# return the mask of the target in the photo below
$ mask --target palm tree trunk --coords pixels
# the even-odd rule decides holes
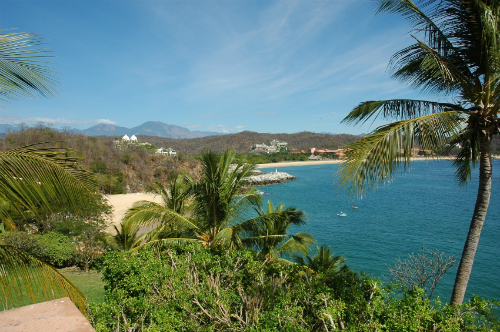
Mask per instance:
[[[491,144],[491,139],[487,136],[481,141],[480,152],[481,150],[479,176],[479,184],[477,197],[474,211],[471,222],[470,227],[461,258],[456,277],[451,300],[451,305],[459,305],[463,303],[464,298],[467,286],[472,269],[473,264],[479,241],[480,235],[485,219],[490,200],[492,184]]]

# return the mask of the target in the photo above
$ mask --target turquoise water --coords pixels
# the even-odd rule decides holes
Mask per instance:
[[[477,169],[473,174],[472,182],[464,188],[458,187],[450,161],[431,162],[417,161],[412,164],[410,172],[396,176],[392,182],[380,186],[361,200],[348,199],[347,194],[341,194],[334,183],[335,175],[340,165],[295,166],[277,169],[296,176],[296,180],[262,188],[265,193],[263,198],[272,200],[276,204],[281,202],[288,206],[295,206],[307,213],[309,225],[299,228],[314,235],[318,244],[330,245],[335,253],[344,255],[347,259],[347,263],[354,271],[364,271],[382,279],[388,275],[387,265],[393,265],[398,257],[406,258],[409,252],[421,252],[422,247],[438,250],[457,257],[457,264],[462,251],[474,207],[477,190],[478,174]],[[473,294],[488,298],[500,298],[500,206],[498,202],[500,198],[500,160],[493,160],[494,179],[491,201],[481,237],[466,295],[467,299]],[[446,274],[439,283],[436,293],[445,301],[449,301],[456,271],[456,266]],[[337,216],[342,211],[347,214],[346,218]],[[276,171],[274,169],[261,169],[265,172]],[[352,209],[355,204],[359,209]]]

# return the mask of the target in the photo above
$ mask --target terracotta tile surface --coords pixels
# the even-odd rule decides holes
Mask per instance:
[[[96,332],[87,320],[76,307],[69,298],[63,298],[55,300],[27,306],[0,312],[0,332],[32,332],[43,331],[72,332]]]

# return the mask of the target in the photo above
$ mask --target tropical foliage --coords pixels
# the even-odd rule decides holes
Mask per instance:
[[[288,256],[293,252],[307,253],[308,246],[314,242],[312,236],[302,232],[292,235],[287,234],[289,227],[293,225],[299,226],[305,223],[303,212],[291,207],[286,208],[282,204],[276,208],[268,201],[267,212],[262,208],[261,197],[252,189],[245,188],[245,179],[254,166],[238,164],[231,166],[235,156],[233,149],[221,154],[206,152],[201,157],[203,173],[199,181],[195,181],[188,177],[184,178],[180,175],[171,178],[168,191],[158,183],[156,192],[162,195],[164,205],[146,201],[139,202],[125,214],[125,225],[154,225],[153,229],[137,239],[134,245],[176,241],[189,242],[198,242],[206,246],[228,248],[252,247],[258,250],[262,258],[268,260],[277,259],[281,256]],[[249,213],[251,206],[257,212],[253,217]]]
[[[312,270],[316,272],[324,274],[326,276],[330,276],[335,274],[340,271],[341,268],[345,266],[344,264],[346,260],[343,256],[335,255],[331,252],[331,248],[324,245],[320,245],[322,246],[317,247],[317,253],[308,253],[304,256],[300,256],[296,257],[296,261],[300,264],[308,267]]]
[[[10,30],[0,30],[0,101],[17,100],[24,98],[33,98],[38,96],[47,97],[54,95],[57,82],[56,74],[45,60],[48,49],[38,47],[43,45],[44,41],[35,34],[31,33],[24,33],[6,32]]]
[[[451,304],[459,304],[463,301],[480,235],[490,200],[492,178],[491,157],[491,140],[499,133],[500,81],[500,2],[495,0],[424,0],[414,2],[410,0],[381,0],[377,11],[402,14],[415,27],[414,32],[423,38],[413,37],[416,43],[396,53],[389,62],[395,78],[425,92],[440,94],[451,102],[398,99],[362,102],[342,122],[358,124],[375,117],[396,121],[376,129],[361,140],[351,145],[346,161],[340,170],[340,184],[350,188],[353,194],[362,194],[379,183],[390,179],[397,170],[408,167],[412,156],[412,149],[418,145],[425,150],[438,150],[459,148],[453,164],[457,180],[463,185],[470,179],[472,169],[479,163],[479,186],[477,200],[456,278]]]
[[[13,209],[22,216],[40,216],[40,211],[53,212],[67,211],[77,215],[88,215],[100,201],[100,196],[94,194],[92,179],[89,173],[78,167],[74,158],[67,157],[67,151],[50,148],[38,148],[34,146],[26,147],[0,153],[0,197],[5,201],[10,202]],[[26,304],[26,296],[33,301],[45,301],[61,296],[70,296],[73,301],[81,310],[85,311],[85,300],[82,295],[70,282],[51,267],[31,256],[19,251],[3,240],[0,244],[1,255],[0,260],[3,273],[0,276],[1,289],[0,294],[5,308],[11,308]],[[9,215],[4,214],[0,215],[1,221],[9,221]]]
[[[103,278],[106,284],[106,302],[101,304],[91,304],[91,322],[97,332],[112,331],[334,331],[491,331],[498,327],[489,317],[492,303],[476,298],[462,306],[454,307],[426,299],[422,291],[417,289],[397,295],[377,281],[363,275],[359,275],[343,268],[333,275],[326,276],[321,272],[311,275],[308,268],[298,265],[264,264],[249,250],[214,251],[206,246],[165,244],[162,248],[146,248],[133,252],[111,252],[105,255],[102,265]]]
[[[306,224],[305,218],[305,213],[294,207],[285,208],[285,204],[279,204],[276,208],[268,199],[266,212],[260,204],[254,208],[259,216],[248,230],[247,235],[243,241],[249,247],[255,248],[257,252],[257,257],[267,262],[279,261],[282,262],[289,262],[280,257],[292,257],[299,253],[305,255],[309,254],[309,246],[314,243],[314,239],[310,234],[303,232],[299,232],[293,235],[287,233],[291,226],[300,226]]]

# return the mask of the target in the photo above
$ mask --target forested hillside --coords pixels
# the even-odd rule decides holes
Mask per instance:
[[[210,149],[220,153],[231,147],[235,148],[237,153],[245,153],[250,151],[252,145],[263,143],[268,144],[272,140],[284,141],[288,143],[289,150],[293,152],[296,151],[307,150],[313,147],[335,149],[341,148],[348,144],[360,140],[359,136],[343,134],[337,135],[321,134],[309,132],[303,132],[291,134],[280,134],[260,133],[246,131],[235,134],[213,136],[191,139],[172,139],[159,137],[138,135],[139,140],[151,143],[157,146],[168,147],[172,148],[181,153],[188,154],[200,154],[203,149]],[[106,140],[107,138],[100,136],[100,139]]]
[[[102,192],[106,194],[119,194],[133,192],[142,192],[156,180],[166,183],[168,177],[171,172],[186,172],[196,180],[200,172],[199,162],[188,156],[172,157],[154,154],[155,146],[138,146],[130,145],[116,148],[113,138],[99,139],[65,131],[61,132],[42,126],[34,128],[27,128],[7,134],[4,140],[0,140],[0,150],[4,151],[14,148],[42,142],[51,142],[50,146],[63,146],[75,150],[83,165],[95,173]]]

